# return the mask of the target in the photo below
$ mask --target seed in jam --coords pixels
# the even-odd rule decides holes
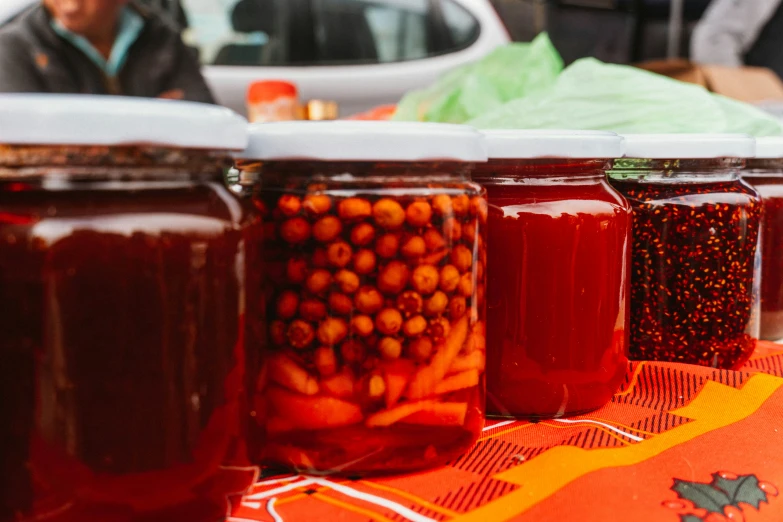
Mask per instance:
[[[738,181],[699,181],[684,183],[668,183],[612,179],[612,184],[628,199],[633,209],[633,230],[631,284],[631,355],[634,359],[672,361],[722,368],[737,368],[749,358],[755,347],[758,305],[754,287],[758,280],[757,261],[761,215],[761,199],[750,187]]]

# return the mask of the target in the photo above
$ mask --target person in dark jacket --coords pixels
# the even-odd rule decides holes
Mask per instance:
[[[0,92],[31,92],[105,94],[177,99],[213,103],[213,98],[201,74],[197,60],[181,39],[178,31],[162,17],[129,0],[43,0],[0,29]]]
[[[698,63],[731,66],[747,65],[769,67],[783,79],[783,0],[713,0],[694,32],[691,43],[691,58]]]

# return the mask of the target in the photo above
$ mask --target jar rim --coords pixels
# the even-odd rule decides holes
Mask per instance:
[[[612,132],[603,131],[559,130],[538,129],[533,130],[500,129],[482,130],[487,142],[488,154],[489,159],[612,159],[622,157],[624,150],[622,137]]]
[[[755,158],[760,159],[779,159],[783,158],[783,136],[772,136],[768,137],[756,138],[757,149]]]
[[[105,175],[108,169],[115,169],[153,172],[154,171],[189,170],[194,173],[215,170],[221,171],[231,165],[229,152],[200,149],[187,149],[168,147],[119,147],[76,145],[0,145],[0,180],[19,177],[36,177],[56,172],[62,174],[78,172],[80,177],[100,177]]]
[[[745,134],[716,133],[714,134],[624,134],[625,148],[625,158],[632,159],[686,159],[753,158],[756,154],[756,141],[752,136]]]
[[[75,94],[10,93],[0,95],[0,144],[13,145],[134,146],[140,145],[187,149],[205,149],[229,151],[243,150],[247,143],[247,121],[229,109],[211,104],[173,100]]]
[[[464,125],[436,123],[383,121],[294,121],[251,124],[249,128],[249,144],[245,151],[236,156],[240,159],[274,161],[373,162],[378,161],[414,162],[446,161],[467,163],[483,162],[487,160],[486,144],[482,135],[474,128]]]

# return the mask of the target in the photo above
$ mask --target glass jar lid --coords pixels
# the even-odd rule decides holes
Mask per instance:
[[[756,158],[761,159],[778,159],[783,158],[783,136],[774,136],[770,137],[756,138]]]
[[[754,158],[756,151],[755,139],[751,136],[743,134],[627,134],[623,136],[625,140],[625,157],[639,159],[705,159],[728,158]]]
[[[1,94],[0,99],[0,144],[13,145],[108,146],[135,146],[139,145],[231,151],[244,149],[247,143],[247,124],[245,119],[226,108],[202,103],[167,100],[112,96],[43,94]]]
[[[429,161],[480,162],[487,161],[486,147],[482,134],[470,126],[435,123],[373,121],[295,121],[253,124],[249,128],[249,146],[240,156],[242,159],[288,161],[395,161],[406,162]]]
[[[624,151],[622,138],[615,133],[602,131],[552,130],[510,130],[489,130],[483,131],[487,142],[488,154],[489,159],[531,159],[554,158],[594,159],[613,159],[622,157]]]

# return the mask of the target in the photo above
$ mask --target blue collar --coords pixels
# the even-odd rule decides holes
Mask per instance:
[[[67,29],[55,19],[50,22],[54,31],[81,51],[110,78],[116,78],[127,59],[130,48],[134,44],[144,27],[145,22],[143,17],[127,5],[121,12],[118,22],[118,32],[107,61],[100,53],[86,38]]]

